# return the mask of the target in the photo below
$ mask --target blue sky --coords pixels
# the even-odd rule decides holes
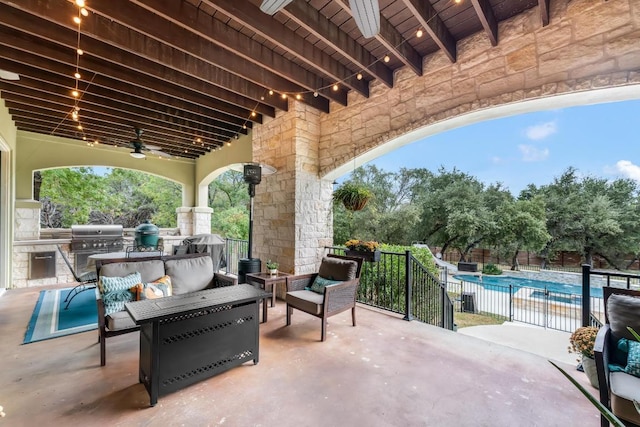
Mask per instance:
[[[531,113],[483,122],[441,133],[407,145],[369,162],[386,171],[398,171],[401,167],[412,168],[426,168],[436,173],[440,165],[451,171],[454,167],[475,177],[486,184],[501,182],[516,196],[529,182],[539,186],[549,183],[570,166],[575,167],[580,174],[613,179],[621,177],[630,178],[640,182],[640,100],[607,103]]]

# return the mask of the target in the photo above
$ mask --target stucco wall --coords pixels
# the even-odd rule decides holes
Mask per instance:
[[[458,42],[458,61],[452,64],[442,51],[426,57],[423,62],[424,75],[419,77],[406,68],[396,73],[392,90],[379,83],[372,84],[369,99],[350,91],[347,107],[331,103],[331,114],[321,115],[320,162],[320,175],[330,179],[348,172],[353,166],[354,149],[360,159],[359,164],[400,146],[417,140],[432,133],[490,118],[536,110],[558,108],[557,95],[581,93],[585,96],[566,99],[565,105],[576,105],[607,100],[640,98],[640,0],[557,0],[551,2],[551,24],[542,28],[537,7],[499,24],[499,45],[493,48],[485,34],[481,33]],[[625,90],[604,93],[602,97],[591,97],[595,90],[617,87]],[[527,103],[522,101],[546,99],[547,103]],[[386,144],[386,150],[379,149]]]

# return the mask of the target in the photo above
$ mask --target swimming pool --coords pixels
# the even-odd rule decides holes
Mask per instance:
[[[524,287],[545,290],[554,293],[577,295],[581,297],[582,293],[582,285],[566,284],[555,282],[529,279],[510,276],[492,276],[486,275],[482,276],[468,275],[453,275],[456,279],[481,285],[484,289],[502,292],[509,292],[509,286],[511,285],[514,292]],[[591,296],[602,298],[602,289],[591,287]]]

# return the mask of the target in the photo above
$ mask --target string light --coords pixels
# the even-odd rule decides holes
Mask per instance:
[[[420,30],[417,30],[416,35],[416,37],[421,38],[423,36],[423,32],[422,29],[418,29]]]
[[[335,84],[334,84],[332,88],[333,88],[334,91],[338,91],[339,89],[339,87],[337,83]]]
[[[362,73],[358,73],[356,76],[357,80],[362,80],[363,76]]]
[[[385,64],[386,63],[390,62],[390,57],[389,55],[385,55],[383,61],[384,59]]]
[[[296,98],[297,100],[301,100],[302,99],[302,95],[300,94],[296,94]]]

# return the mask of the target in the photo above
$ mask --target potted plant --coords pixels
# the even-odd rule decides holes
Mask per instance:
[[[598,380],[594,357],[594,346],[596,337],[598,332],[598,328],[590,326],[582,327],[575,330],[570,337],[570,344],[568,348],[569,352],[581,355],[581,358],[577,359],[582,365],[584,371],[593,387],[598,388]]]
[[[266,267],[268,271],[271,275],[275,275],[278,273],[278,269],[279,265],[277,262],[271,260],[267,260],[266,265]]]
[[[348,249],[344,252],[349,256],[354,256],[364,258],[366,261],[377,262],[380,260],[380,256],[379,243],[375,241],[366,241],[354,239],[351,239],[344,244]]]
[[[347,182],[334,191],[333,196],[334,203],[342,203],[347,210],[354,211],[362,210],[373,196],[373,194],[371,190],[363,185],[350,182]]]

